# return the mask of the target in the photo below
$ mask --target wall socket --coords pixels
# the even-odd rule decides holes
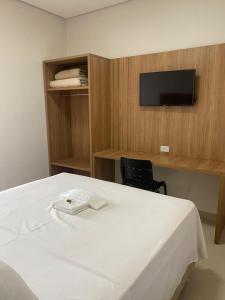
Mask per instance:
[[[170,149],[170,147],[168,146],[160,146],[160,152],[164,152],[169,153]]]

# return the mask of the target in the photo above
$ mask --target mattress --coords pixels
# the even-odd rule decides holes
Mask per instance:
[[[1,192],[0,197],[0,258],[17,271],[40,300],[161,300],[166,300],[170,299],[179,283],[188,265],[206,257],[206,249],[199,216],[196,208],[192,202],[137,189],[78,175],[62,173],[54,176]],[[97,193],[108,201],[108,206],[98,211],[88,209],[74,216],[55,211],[52,207],[53,202],[58,200],[60,194],[76,187],[86,189]]]

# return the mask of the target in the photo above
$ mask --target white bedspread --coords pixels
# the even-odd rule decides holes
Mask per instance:
[[[23,278],[40,300],[168,300],[172,296],[188,264],[200,260],[206,256],[205,245],[198,213],[196,207],[189,201],[131,188],[116,184],[85,177],[63,173],[55,176],[5,191],[0,193],[0,258],[16,270]],[[99,211],[89,209],[77,215],[73,216],[58,212],[51,208],[52,203],[57,200],[60,194],[76,187],[84,188],[97,193],[108,201],[108,206]]]

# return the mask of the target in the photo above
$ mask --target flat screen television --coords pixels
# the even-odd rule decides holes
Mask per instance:
[[[192,105],[196,102],[195,91],[195,86],[196,70],[192,69],[187,70],[169,71],[158,72],[144,73],[140,74],[140,106],[160,106],[164,105],[173,106],[179,106]]]

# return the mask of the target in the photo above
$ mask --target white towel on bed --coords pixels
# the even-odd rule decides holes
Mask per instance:
[[[73,69],[69,69],[61,71],[55,74],[55,79],[58,80],[73,78],[75,78],[85,75],[85,71],[83,69],[79,68],[71,68]]]
[[[87,85],[88,81],[87,78],[83,77],[79,77],[81,78],[74,78],[59,80],[50,81],[50,87],[54,88],[73,87],[84,85]]]
[[[71,214],[76,214],[88,208],[92,208],[93,209],[98,210],[102,208],[107,205],[107,202],[98,195],[96,193],[92,192],[82,189],[77,188],[72,190],[71,190],[60,195],[60,200],[54,203],[53,207],[58,210]]]
[[[86,209],[89,207],[88,203],[82,202],[84,201],[74,200],[70,200],[62,199],[64,200],[60,200],[54,203],[53,207],[57,210],[62,211],[62,212],[74,215],[77,214]]]

